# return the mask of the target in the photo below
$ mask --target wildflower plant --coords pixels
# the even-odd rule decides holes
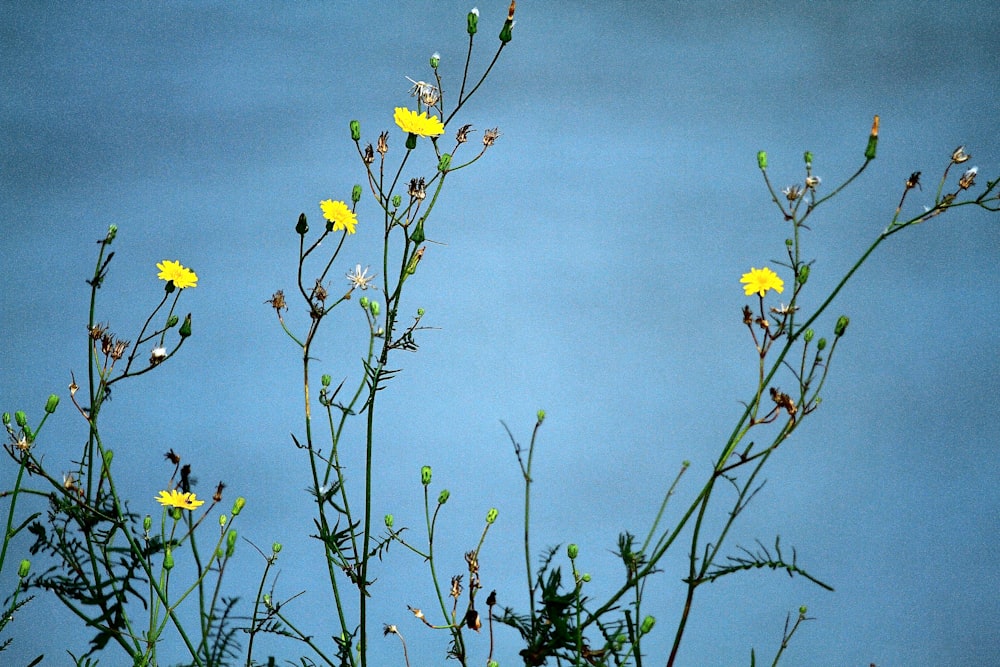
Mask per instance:
[[[164,289],[131,339],[121,338],[101,316],[100,290],[110,286],[115,225],[100,239],[90,287],[85,377],[69,379],[70,410],[87,437],[71,463],[44,457],[43,428],[61,403],[58,394],[48,397],[39,420],[20,410],[3,414],[6,455],[17,474],[2,496],[8,501],[0,566],[9,585],[0,631],[35,594],[54,597],[95,634],[76,664],[92,664],[116,650],[135,665],[158,665],[163,647],[182,647],[185,665],[276,664],[273,656],[258,655],[264,635],[280,638],[301,664],[367,666],[376,636],[399,641],[399,664],[411,665],[407,638],[424,632],[442,638],[440,654],[461,665],[498,664],[502,644],[524,664],[641,665],[653,634],[668,637],[669,653],[654,658],[675,665],[700,586],[749,570],[771,568],[831,590],[777,535],[750,545],[732,545],[733,528],[762,488],[766,463],[816,409],[850,318],[828,313],[838,294],[879,245],[895,234],[963,206],[1000,212],[1000,178],[978,183],[978,168],[959,167],[971,158],[960,146],[945,162],[931,206],[911,213],[907,195],[921,184],[918,170],[905,179],[896,209],[868,247],[827,294],[805,300],[816,261],[808,255],[808,222],[863,174],[877,155],[879,120],[876,115],[858,169],[831,188],[813,170],[814,156],[806,151],[800,180],[779,190],[772,183],[765,151],[756,160],[785,236],[771,257],[747,257],[745,266],[732,268],[732,292],[746,301],[733,315],[734,332],[746,327],[747,386],[742,414],[719,445],[707,478],[688,485],[689,461],[680,463],[650,525],[639,534],[622,531],[613,550],[621,564],[621,580],[596,582],[586,569],[594,549],[578,543],[541,549],[532,532],[533,465],[547,413],[540,409],[526,446],[507,428],[523,483],[523,503],[502,516],[523,515],[524,592],[498,589],[498,559],[487,539],[502,510],[490,507],[465,545],[441,545],[437,539],[452,493],[436,486],[430,465],[413,472],[413,508],[377,508],[379,431],[385,400],[404,359],[424,342],[426,312],[413,299],[422,265],[439,260],[428,235],[447,234],[433,216],[453,175],[479,161],[501,136],[499,128],[482,130],[478,143],[466,107],[514,36],[514,2],[500,25],[495,54],[481,73],[470,75],[480,16],[475,8],[464,17],[469,49],[461,69],[433,53],[426,76],[399,90],[401,104],[380,118],[346,124],[361,178],[318,202],[319,229],[311,229],[307,212],[288,225],[298,245],[293,289],[275,291],[268,301],[301,366],[302,415],[287,446],[300,456],[324,570],[319,573],[335,625],[322,638],[307,632],[276,576],[283,543],[245,549],[241,567],[259,569],[254,589],[234,596],[222,582],[235,563],[240,536],[234,527],[249,503],[242,495],[223,505],[224,482],[198,497],[193,466],[172,447],[164,454],[164,477],[140,497],[128,500],[115,458],[128,434],[106,429],[99,420],[116,384],[157,370],[174,359],[194,331],[191,315],[177,312],[183,293],[198,286],[198,274],[174,259],[155,264]],[[372,600],[392,595],[377,582],[383,567],[411,567],[415,561],[424,568],[429,593],[421,600],[389,600],[398,619],[373,619]],[[680,582],[685,600],[678,619],[668,619],[646,593],[651,578],[661,574],[667,553],[684,552],[686,567]],[[359,365],[355,355],[319,362],[316,349],[327,330],[360,324],[366,333]],[[810,617],[802,606],[788,618],[772,664],[777,664],[793,636]],[[356,231],[376,225],[381,246],[358,249]],[[463,554],[462,572],[443,571],[441,550]],[[14,573],[12,546],[22,533],[32,541]],[[301,326],[285,318],[291,301],[308,316]],[[368,263],[345,261],[345,248]]]

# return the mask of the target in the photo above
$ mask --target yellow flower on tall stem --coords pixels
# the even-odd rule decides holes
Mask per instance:
[[[437,116],[428,116],[427,112],[418,113],[403,107],[395,107],[394,117],[395,123],[404,131],[412,135],[426,137],[430,137],[442,135],[445,129],[443,124]]]
[[[354,234],[357,221],[355,213],[342,201],[325,200],[320,202],[320,206],[325,219],[333,223],[332,231],[346,230],[347,234]]]
[[[195,272],[181,265],[178,261],[168,260],[164,260],[156,265],[160,272],[157,277],[162,280],[173,283],[176,288],[183,289],[190,287],[196,287],[198,278]]]
[[[204,504],[205,501],[196,499],[196,494],[188,492],[179,492],[175,489],[167,491],[168,490],[161,491],[155,499],[162,505],[169,507],[174,507],[182,509],[193,510]]]
[[[750,296],[756,293],[763,298],[768,290],[774,289],[779,294],[783,292],[784,284],[781,278],[773,271],[766,267],[759,269],[752,267],[750,272],[742,275],[740,282],[744,284],[745,295]]]

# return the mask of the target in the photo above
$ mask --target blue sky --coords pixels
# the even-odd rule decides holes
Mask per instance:
[[[802,180],[802,151],[810,150],[824,186],[838,183],[860,164],[873,113],[883,119],[878,157],[855,187],[814,215],[805,254],[816,259],[803,307],[814,306],[889,221],[908,174],[922,170],[925,184],[906,205],[919,211],[955,146],[966,145],[984,180],[1000,173],[996,86],[1000,11],[991,3],[680,3],[522,2],[512,43],[460,122],[502,129],[503,137],[474,168],[454,174],[432,221],[433,240],[409,296],[433,327],[385,395],[378,464],[384,475],[375,505],[407,525],[419,526],[419,466],[434,466],[435,488],[449,487],[444,571],[458,570],[491,505],[502,511],[482,559],[485,587],[499,589],[502,603],[524,609],[518,466],[499,420],[527,441],[537,408],[548,411],[536,459],[535,548],[577,541],[597,598],[619,581],[611,553],[620,530],[643,531],[682,459],[693,461],[676,501],[695,495],[752,387],[754,354],[740,320],[740,273],[780,257],[786,232],[756,171],[756,152],[766,148],[777,187]],[[361,175],[346,123],[359,118],[368,141],[392,126],[392,108],[408,102],[406,77],[427,78],[427,56],[439,50],[446,85],[456,86],[464,53],[466,3],[99,4],[49,3],[3,6],[0,186],[5,221],[1,409],[40,413],[45,397],[85,371],[86,278],[108,223],[121,229],[99,316],[128,338],[161,294],[154,263],[173,258],[198,271],[200,285],[181,301],[194,314],[195,334],[172,363],[119,389],[102,417],[134,509],[143,512],[169,472],[160,457],[171,446],[193,462],[206,496],[217,478],[250,500],[241,533],[259,545],[283,541],[281,590],[310,590],[292,606],[319,637],[333,632],[328,602],[314,576],[319,550],[308,540],[307,469],[287,434],[301,432],[297,353],[263,302],[277,289],[294,287],[298,212],[319,218],[319,200],[345,198]],[[786,656],[790,665],[992,664],[1000,661],[996,632],[1000,461],[996,340],[999,227],[997,217],[965,208],[892,237],[844,290],[821,330],[843,312],[852,317],[818,410],[779,451],[731,546],[781,538],[834,593],[766,571],[702,587],[681,664],[747,664],[751,646],[766,657],[777,648],[785,615],[806,604],[816,620],[800,630]],[[421,563],[399,551],[379,574],[385,596],[375,621],[399,624],[418,664],[436,664],[443,644],[409,618],[404,605],[431,606]],[[646,607],[660,622],[647,655],[661,664],[682,600],[682,552],[649,589]],[[25,631],[51,617],[51,606],[36,601],[15,622],[15,658],[84,647],[85,637]],[[322,348],[321,371],[356,377],[361,314],[350,308]],[[47,426],[46,463],[65,468],[86,434],[66,408]],[[377,263],[376,208],[362,201],[359,228],[339,268]],[[491,54],[507,2],[483,2],[478,67]],[[249,596],[261,562],[246,548],[245,582],[234,576],[232,592]],[[378,664],[402,664],[396,646],[378,638]],[[515,636],[500,635],[502,664],[517,664]],[[303,309],[292,307],[290,322],[304,328]]]

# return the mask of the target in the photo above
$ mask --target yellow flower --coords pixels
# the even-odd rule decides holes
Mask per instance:
[[[181,289],[189,287],[196,287],[198,278],[195,272],[187,268],[182,266],[179,262],[170,260],[165,260],[155,265],[160,271],[158,278],[173,283],[176,288]]]
[[[396,107],[394,115],[395,123],[404,131],[414,135],[426,137],[437,136],[444,134],[444,126],[437,116],[428,116],[426,111],[419,114],[417,112],[401,107]]]
[[[204,504],[205,501],[197,500],[196,494],[187,492],[183,494],[175,489],[168,491],[161,491],[155,499],[161,504],[165,506],[193,510]]]
[[[775,272],[766,267],[759,269],[752,267],[750,272],[743,274],[740,282],[744,284],[745,295],[750,296],[756,293],[761,297],[765,295],[767,291],[773,289],[779,293],[783,293],[783,281]]]
[[[333,223],[333,231],[346,230],[348,234],[354,234],[357,221],[355,213],[342,201],[324,200],[319,203],[325,219]]]

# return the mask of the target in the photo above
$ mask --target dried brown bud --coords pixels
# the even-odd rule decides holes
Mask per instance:
[[[424,200],[426,196],[426,183],[424,177],[411,179],[408,189],[408,193],[411,198],[418,200]]]
[[[383,131],[379,136],[376,149],[379,154],[383,156],[387,153],[388,149],[388,131]]]
[[[169,461],[174,465],[178,465],[181,461],[181,457],[173,451],[172,447],[164,456],[165,459]]]
[[[374,149],[370,143],[364,148],[363,160],[366,165],[369,165],[373,163],[375,159],[374,156]]]
[[[284,295],[282,290],[279,290],[273,294],[271,299],[265,302],[269,304],[279,313],[282,309],[287,309],[287,306]]]
[[[491,129],[487,129],[484,133],[482,141],[485,148],[491,147],[495,142],[502,134],[497,127]]]
[[[967,154],[964,149],[964,145],[956,148],[951,157],[952,163],[957,164],[963,163],[971,159],[971,155]]]
[[[972,167],[963,174],[959,181],[959,187],[964,190],[971,188],[974,184],[978,171],[978,167]]]
[[[312,290],[312,298],[320,302],[325,302],[328,295],[328,291],[324,287],[319,279],[316,279],[315,285]]]
[[[458,144],[465,143],[468,139],[468,135],[472,128],[472,124],[466,124],[459,128],[456,134],[456,140]]]
[[[912,189],[919,186],[920,184],[919,180],[921,175],[921,171],[913,172],[907,180],[905,185],[907,190]]]

